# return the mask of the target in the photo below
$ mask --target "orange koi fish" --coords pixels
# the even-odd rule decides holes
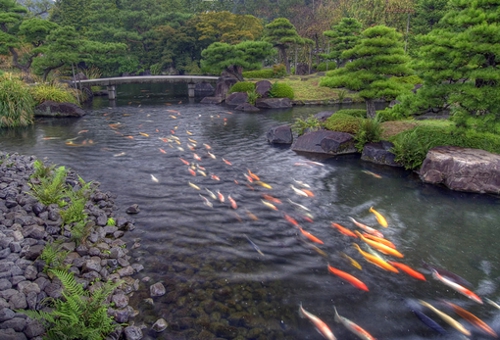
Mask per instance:
[[[424,306],[430,309],[435,313],[442,319],[451,326],[463,334],[467,336],[471,335],[470,331],[469,331],[460,323],[447,314],[439,310],[430,304],[422,300],[419,300],[419,303]]]
[[[349,218],[354,224],[366,232],[378,237],[384,238],[384,235],[379,231],[366,225],[355,220],[354,218],[350,217]]]
[[[304,228],[299,227],[299,229],[303,235],[307,237],[308,239],[312,241],[320,244],[324,244],[324,242],[315,236],[308,232],[304,230],[302,229]]]
[[[365,259],[366,261],[371,263],[387,271],[390,271],[395,273],[399,273],[399,271],[393,266],[388,263],[384,260],[368,253],[363,251],[359,246],[358,244],[354,243],[353,244],[353,245],[360,253]]]
[[[220,179],[217,175],[213,174],[211,174],[211,179],[218,181],[220,181]]]
[[[180,160],[186,165],[190,165],[190,161],[189,163],[188,161],[184,159],[179,157]]]
[[[397,250],[393,248],[387,246],[381,243],[365,238],[359,231],[355,231],[356,234],[359,238],[372,247],[376,249],[384,254],[394,256],[399,258],[403,258],[405,256],[402,254]]]
[[[353,322],[346,318],[339,315],[334,305],[335,315],[335,321],[339,323],[342,323],[346,328],[357,336],[361,339],[366,340],[376,340],[374,337],[365,330]]]
[[[446,304],[452,308],[454,312],[467,321],[480,330],[485,332],[495,338],[499,338],[498,337],[497,333],[488,325],[482,320],[473,314],[459,306],[447,301],[441,300]]]
[[[355,277],[354,276],[343,271],[333,267],[329,264],[328,263],[328,268],[329,272],[339,277],[345,281],[346,281],[355,287],[361,290],[365,291],[369,291],[369,290],[365,283]]]
[[[259,181],[260,179],[256,174],[252,173],[250,169],[247,169],[248,171],[249,176],[254,179],[254,180]]]
[[[238,207],[236,201],[229,195],[228,194],[228,199],[231,205],[231,208],[236,210]]]
[[[406,265],[405,264],[393,261],[387,261],[389,264],[399,269],[409,275],[419,280],[426,281],[426,280],[425,276],[421,273]]]
[[[293,226],[298,227],[299,227],[299,223],[293,218],[287,214],[285,212],[284,215],[284,219],[288,222],[292,224]]]
[[[126,138],[130,139],[134,139],[134,136],[128,135],[130,136],[126,136]]]
[[[188,168],[189,173],[193,176],[196,176],[196,172],[191,168]]]
[[[388,224],[385,218],[381,214],[371,207],[370,207],[369,211],[373,213],[375,216],[379,224],[386,228],[388,227]]]
[[[246,213],[251,220],[256,221],[258,220],[258,217],[254,214],[249,211],[250,210],[246,210]]]
[[[366,170],[362,170],[360,171],[366,174],[370,175],[378,179],[381,179],[382,177],[382,176],[373,172]]]
[[[222,159],[224,162],[225,163],[228,165],[232,166],[232,163],[227,160],[223,158]]]
[[[159,147],[159,151],[164,154],[168,153],[164,150],[165,149],[160,148]]]
[[[384,238],[381,238],[364,232],[362,235],[366,238],[384,244],[389,247],[396,249],[396,246],[390,241]]]
[[[483,303],[480,297],[475,294],[475,293],[464,287],[443,276],[442,276],[435,270],[433,270],[432,274],[434,278],[440,281],[446,285],[472,300],[480,304],[484,304]]]
[[[348,229],[344,227],[339,224],[331,222],[331,226],[337,228],[339,232],[343,234],[344,235],[352,237],[357,238],[357,236],[355,233]]]
[[[308,312],[302,307],[302,302],[299,307],[299,313],[300,317],[305,318],[307,318],[315,326],[317,330],[325,339],[330,340],[337,340],[333,333],[327,325],[327,324],[313,314]]]
[[[167,109],[166,111],[169,112],[173,113],[180,114],[180,112],[176,110]]]
[[[278,204],[282,204],[281,200],[279,200],[279,199],[267,194],[262,194],[262,196],[265,200]]]

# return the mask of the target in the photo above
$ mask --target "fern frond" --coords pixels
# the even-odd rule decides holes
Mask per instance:
[[[49,271],[54,274],[57,278],[58,277],[61,282],[63,286],[65,291],[70,295],[76,296],[74,295],[80,296],[84,295],[84,290],[81,284],[78,284],[75,278],[73,273],[58,269],[54,269]]]

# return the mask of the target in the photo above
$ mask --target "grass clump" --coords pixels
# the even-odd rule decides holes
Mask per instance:
[[[294,98],[294,92],[291,86],[285,83],[279,83],[277,82],[272,85],[269,94],[271,98],[288,98],[291,100],[295,99]]]
[[[4,73],[0,78],[0,128],[5,127],[12,127],[27,126],[33,124],[34,114],[34,109],[35,103],[27,85],[10,73]]]
[[[255,84],[252,82],[237,82],[230,88],[228,92],[230,93],[239,92],[246,92],[255,90]]]
[[[294,123],[293,123],[291,128],[293,132],[300,136],[306,132],[306,130],[310,131],[314,131],[319,130],[322,126],[321,122],[315,117],[311,115],[305,119],[300,118],[296,118]]]
[[[254,105],[256,104],[256,101],[259,97],[260,99],[260,94],[255,91],[257,90],[254,89],[250,91],[247,91],[247,96],[248,96],[247,100],[249,104]]]
[[[73,274],[63,270],[50,270],[50,272],[60,280],[63,286],[62,299],[47,298],[43,301],[52,311],[17,310],[33,319],[41,321],[45,326],[47,331],[44,338],[49,340],[62,339],[96,340],[105,339],[117,326],[107,312],[109,305],[108,298],[113,292],[122,282],[111,283],[109,282],[102,284],[91,292],[84,289],[82,285],[78,284]]]
[[[350,116],[362,118],[366,118],[367,113],[366,109],[343,109],[336,111],[335,115],[336,114],[345,114]]]
[[[68,87],[64,84],[53,82],[55,83],[49,83],[39,84],[30,88],[30,91],[37,105],[38,105],[48,100],[60,103],[67,102],[77,105],[79,104],[75,94],[75,90]]]
[[[323,124],[325,128],[329,130],[350,133],[354,135],[358,132],[362,123],[363,119],[358,117],[354,117],[346,114],[339,113],[337,112],[328,118]]]

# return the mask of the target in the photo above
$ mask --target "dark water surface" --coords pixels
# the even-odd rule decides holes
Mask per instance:
[[[381,167],[361,161],[358,155],[324,159],[296,154],[287,147],[272,147],[266,141],[265,135],[271,127],[318,111],[337,108],[305,107],[254,114],[236,112],[226,107],[190,103],[175,87],[143,87],[119,87],[117,107],[109,107],[106,99],[95,100],[93,109],[83,119],[40,119],[33,128],[0,131],[0,144],[3,151],[32,155],[74,169],[85,179],[101,181],[101,189],[117,195],[117,203],[123,210],[131,204],[138,203],[142,211],[133,217],[137,228],[125,236],[130,246],[136,242],[142,245],[130,253],[146,268],[136,278],[151,277],[131,299],[131,304],[141,312],[135,319],[135,323],[149,326],[161,316],[170,323],[165,332],[148,336],[166,339],[195,339],[208,331],[222,338],[253,339],[322,339],[312,324],[298,316],[299,304],[328,324],[339,339],[358,339],[342,325],[335,323],[333,305],[344,316],[361,326],[378,339],[462,339],[461,335],[428,310],[421,309],[449,331],[447,336],[439,336],[417,319],[407,305],[408,299],[424,299],[457,319],[457,315],[440,304],[439,299],[448,299],[479,316],[499,333],[500,329],[500,311],[487,303],[480,305],[455,292],[426,273],[427,282],[419,281],[403,273],[389,273],[365,261],[352,246],[353,238],[341,234],[329,225],[334,221],[354,231],[350,216],[383,232],[405,256],[400,261],[419,270],[424,260],[459,274],[471,282],[475,293],[499,302],[500,265],[497,241],[500,237],[500,201],[498,197],[460,193],[422,184],[414,174],[403,170]],[[357,277],[371,290],[365,293],[328,272],[328,263]],[[143,299],[149,298],[149,285],[161,281],[167,289],[167,295],[155,298],[153,306]],[[296,219],[303,229],[325,242],[314,245],[283,217],[285,213]],[[262,203],[262,193],[281,199],[277,212]],[[296,181],[307,183],[315,197],[300,197],[290,187],[302,188]],[[390,227],[382,228],[368,210],[372,206],[387,218]],[[244,175],[249,169],[273,189],[248,182]],[[181,158],[205,168],[206,177],[195,167],[196,176],[192,176]],[[362,264],[362,271],[351,266],[338,252],[344,252]],[[471,339],[491,339],[462,321],[472,332]],[[211,199],[207,190],[224,194],[225,203]],[[231,209],[228,194],[237,202],[237,210]],[[361,170],[368,170],[383,176],[377,179]],[[290,203],[289,199],[309,209],[310,213]],[[257,252],[246,237],[250,238],[265,256]],[[206,206],[200,193],[214,205]],[[200,191],[190,186],[190,182],[200,187]],[[325,259],[315,246],[328,255]],[[210,178],[213,173],[220,181]],[[196,146],[190,151],[188,143]]]

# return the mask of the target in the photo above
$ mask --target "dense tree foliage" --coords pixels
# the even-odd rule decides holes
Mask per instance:
[[[287,73],[290,73],[290,62],[288,58],[287,51],[292,45],[300,45],[305,43],[305,40],[299,36],[297,32],[295,27],[291,24],[289,20],[285,18],[277,18],[267,25],[265,26],[265,30],[263,40],[269,42],[278,49],[280,55],[280,59],[285,65]]]
[[[342,53],[341,58],[353,60],[347,63],[345,67],[328,72],[326,77],[322,79],[321,85],[331,87],[344,87],[350,90],[359,91],[359,95],[366,100],[367,106],[367,115],[374,118],[375,112],[374,99],[379,98],[392,99],[409,88],[405,85],[390,78],[401,77],[411,74],[411,70],[406,66],[409,59],[404,53],[401,40],[401,34],[397,33],[395,29],[384,26],[375,26],[362,32],[362,38],[353,48]]]
[[[326,53],[322,55],[323,58],[335,61],[338,65],[344,64],[341,58],[343,52],[354,47],[361,37],[360,35],[362,26],[358,20],[351,18],[343,18],[339,24],[332,26],[331,30],[322,33],[330,39],[330,53]]]

